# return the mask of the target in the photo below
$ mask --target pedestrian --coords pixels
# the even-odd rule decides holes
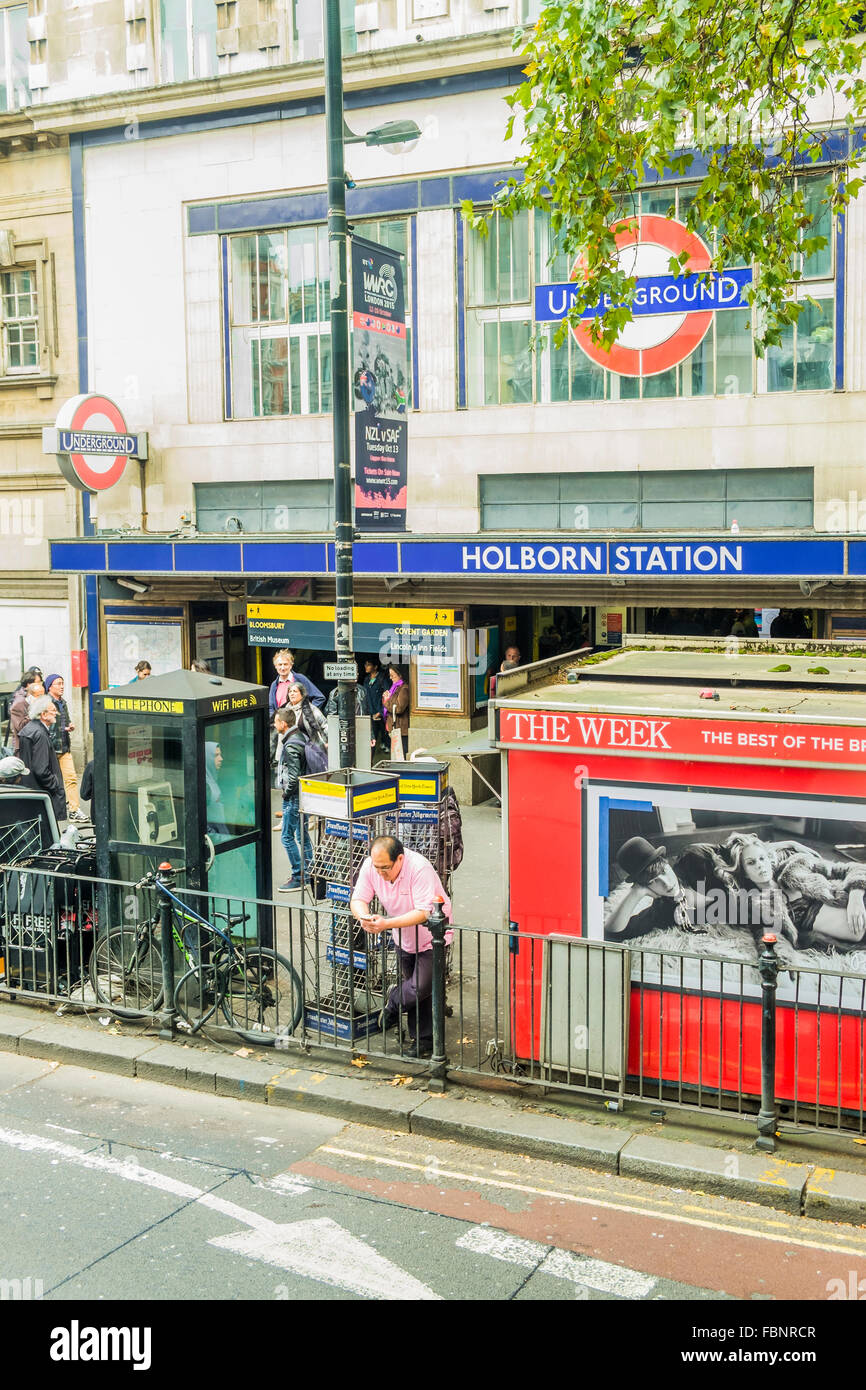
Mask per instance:
[[[393,760],[400,761],[407,759],[408,749],[408,733],[410,721],[409,710],[410,706],[409,687],[406,681],[406,672],[399,666],[392,663],[388,669],[391,684],[383,699],[383,713],[386,731],[390,739],[391,756]]]
[[[369,855],[362,864],[352,894],[350,909],[367,933],[374,935],[390,930],[398,951],[401,981],[390,990],[379,1020],[380,1027],[387,1029],[398,1021],[401,1009],[406,1014],[409,1037],[414,1044],[413,1055],[424,1057],[432,1054],[432,985],[433,971],[432,936],[426,924],[430,911],[439,900],[448,921],[452,919],[452,905],[433,866],[421,853],[407,849],[396,837],[384,835],[373,839]],[[371,914],[372,900],[377,898],[382,907],[382,914]],[[446,931],[446,944],[453,939],[453,932]]]
[[[145,660],[140,660],[134,668],[136,673],[132,678],[130,683],[134,683],[145,679],[151,676],[152,670],[150,663]]]
[[[503,662],[500,667],[500,671],[513,669],[521,665],[521,655],[519,647],[515,644],[510,644],[505,650]]]
[[[80,808],[78,782],[71,750],[70,734],[74,728],[64,696],[65,683],[63,677],[56,673],[49,673],[45,681],[45,692],[52,698],[57,709],[57,717],[51,730],[51,736],[60,767],[65,789],[70,821],[83,822],[88,820],[87,816]]]
[[[289,892],[300,885],[302,863],[299,840],[300,828],[299,794],[300,780],[306,770],[304,749],[308,739],[298,725],[294,710],[289,707],[283,707],[275,712],[274,723],[279,739],[277,765],[277,786],[282,794],[283,810],[281,838],[289,859],[290,876],[279,888],[279,892]],[[312,849],[308,838],[304,847],[304,857],[308,877],[312,864]]]
[[[219,774],[224,759],[219,743],[212,741],[205,741],[205,776],[207,832],[215,839],[224,840],[230,835],[226,821],[226,815],[219,778]]]
[[[66,798],[60,766],[51,738],[50,730],[57,718],[57,708],[52,698],[46,694],[33,701],[30,719],[21,730],[19,738],[19,754],[28,769],[28,784],[38,790],[45,791],[51,799],[57,821],[66,820]]]
[[[383,702],[389,683],[376,656],[364,657],[364,675],[363,685],[366,695],[367,709],[373,722],[373,736],[389,752],[389,744],[386,735]]]
[[[20,786],[27,773],[27,768],[24,762],[17,756],[8,756],[0,759],[0,787]]]
[[[327,722],[320,709],[315,706],[298,683],[289,687],[288,704],[294,712],[299,727],[311,743],[316,743],[327,749]]]
[[[269,708],[272,721],[276,710],[288,703],[289,688],[297,682],[318,709],[324,704],[324,695],[309,678],[294,670],[294,654],[286,648],[276,653],[273,661],[278,677],[272,682],[269,692]]]
[[[80,797],[90,803],[90,820],[94,823],[94,780],[93,776],[94,760],[90,759],[86,764],[83,771],[80,788]]]
[[[18,753],[20,733],[31,717],[30,713],[33,702],[46,694],[41,675],[29,672],[22,675],[22,682],[14,696],[10,708],[8,729],[12,752]]]

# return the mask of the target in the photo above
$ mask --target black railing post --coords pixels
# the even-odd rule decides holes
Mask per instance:
[[[775,951],[776,935],[767,933],[762,938],[762,948],[758,962],[762,992],[761,1065],[761,1108],[757,1118],[758,1136],[755,1147],[768,1152],[775,1152],[777,1123],[775,1087],[776,1011],[776,994],[779,965]]]
[[[172,925],[172,905],[170,899],[160,892],[158,909],[160,928],[160,946],[162,973],[162,1010],[160,1016],[160,1037],[171,1041],[175,1035],[175,1017],[174,997],[175,991]],[[168,861],[159,865],[156,876],[157,882],[170,890],[174,889],[176,880],[174,870]]]
[[[431,1006],[432,1011],[433,1047],[430,1071],[430,1090],[444,1091],[446,1082],[445,1027],[445,980],[446,968],[445,961],[447,920],[444,913],[442,899],[437,899],[427,921],[432,938],[433,965]]]

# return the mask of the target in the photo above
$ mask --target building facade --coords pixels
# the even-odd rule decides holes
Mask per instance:
[[[856,635],[866,629],[866,496],[863,443],[866,201],[856,202],[803,267],[806,309],[781,346],[756,359],[746,310],[715,311],[707,333],[680,365],[632,377],[601,367],[572,339],[557,347],[550,328],[533,322],[535,285],[570,278],[543,212],[493,222],[485,240],[461,216],[462,199],[488,204],[520,151],[504,139],[507,94],[521,78],[512,39],[527,10],[480,0],[380,0],[344,9],[346,118],[359,133],[399,116],[414,119],[423,134],[413,149],[349,147],[348,215],[354,231],[406,254],[409,352],[409,486],[406,536],[364,536],[356,546],[356,603],[457,611],[476,665],[456,709],[430,704],[413,718],[413,745],[478,725],[483,718],[483,668],[495,651],[481,631],[518,644],[525,660],[588,641],[614,644],[622,630],[750,635],[783,609],[791,634]],[[234,676],[267,675],[269,650],[247,640],[245,604],[332,600],[334,564],[326,542],[333,519],[323,80],[319,5],[272,0],[108,0],[87,10],[47,0],[27,13],[29,105],[7,119],[68,151],[80,390],[105,392],[151,443],[144,479],[130,466],[74,540],[52,547],[55,576],[89,575],[91,682],[115,683],[134,655],[209,656]],[[683,217],[695,182],[674,176],[641,190],[635,217]],[[802,175],[817,212],[820,191],[849,153],[847,133],[828,126],[824,158]]]

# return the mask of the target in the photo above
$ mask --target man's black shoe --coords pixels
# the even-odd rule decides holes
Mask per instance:
[[[416,1044],[415,1039],[409,1039],[407,1043],[405,1055],[410,1058],[428,1059],[432,1057],[433,1049],[432,1042]]]

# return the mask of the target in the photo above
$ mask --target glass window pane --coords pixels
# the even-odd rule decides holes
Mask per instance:
[[[715,317],[716,352],[716,393],[722,395],[750,394],[753,388],[754,355],[749,313],[731,310],[717,313]]]
[[[287,284],[287,261],[286,238],[284,233],[272,233],[259,236],[260,272],[266,284],[266,294],[263,287],[261,295],[262,305],[262,321],[284,322],[286,318]]]
[[[216,38],[217,26],[217,9],[213,0],[192,0],[193,75],[197,78],[205,78],[215,75],[217,70]]]
[[[484,404],[498,404],[500,399],[499,374],[499,349],[498,320],[484,321],[483,326]]]
[[[3,14],[0,11],[0,110],[7,111],[11,109],[10,94],[7,76],[7,50],[6,27]]]
[[[497,475],[481,475],[480,482],[481,496],[483,503],[500,502],[515,503],[522,506],[529,502],[549,501],[556,502],[560,496],[560,480],[558,475],[546,474],[519,474]]]
[[[27,22],[28,10],[26,4],[7,9],[5,13],[8,19],[12,98],[9,109],[17,109],[27,106],[30,102],[29,74],[30,54],[27,32]]]
[[[232,329],[231,338],[232,414],[233,418],[250,418],[259,412],[254,406],[254,383],[255,385],[255,401],[259,399],[258,390],[259,386],[258,345],[254,330],[248,327]]]
[[[641,526],[645,529],[656,530],[690,528],[723,528],[725,521],[725,505],[723,501],[687,502],[668,502],[645,502],[641,509]]]
[[[623,400],[628,400],[639,399],[641,392],[641,383],[640,378],[621,376],[618,377],[619,391],[619,397]]]
[[[774,500],[770,509],[766,501],[751,501],[727,502],[725,529],[736,519],[741,527],[763,529],[769,525],[773,527],[790,527],[807,528],[813,526],[813,505],[811,500]]]
[[[780,345],[771,345],[766,352],[767,370],[767,391],[790,391],[794,389],[794,328],[790,326],[782,330]]]
[[[583,503],[596,502],[604,503],[621,501],[636,502],[640,495],[640,475],[636,473],[621,472],[565,474],[560,477],[560,496],[563,501],[569,500]]]
[[[712,395],[714,391],[714,329],[712,324],[706,336],[682,366],[682,395],[695,397]]]
[[[311,227],[291,229],[288,234],[288,286],[289,320],[292,324],[317,321],[316,252],[317,230]]]
[[[796,390],[829,390],[832,385],[834,354],[834,308],[832,299],[827,298],[805,304],[796,326],[797,359],[796,372]]]
[[[642,496],[645,500],[662,501],[721,499],[725,497],[725,473],[714,470],[695,472],[686,470],[667,472],[649,472],[639,475]]]
[[[508,321],[500,322],[500,359],[501,403],[532,402],[532,368],[530,348],[530,341],[532,326],[528,321]]]
[[[254,727],[252,719],[235,719],[207,725],[205,731],[205,794],[208,831],[215,843],[244,833],[256,825],[255,786],[256,777],[253,756]]]
[[[311,336],[307,340],[308,405],[309,413],[315,414],[320,412],[318,336]]]
[[[253,236],[238,236],[230,238],[231,284],[231,316],[233,324],[247,324],[256,322],[258,315],[257,238]]]
[[[569,401],[569,344],[567,338],[559,348],[555,344],[555,328],[551,327],[541,331],[539,346],[536,352],[536,396],[539,401],[564,402]]]
[[[520,212],[509,222],[502,223],[501,233],[507,228],[509,233],[510,249],[511,284],[509,293],[507,277],[501,285],[501,292],[508,297],[504,298],[500,302],[526,302],[529,298],[529,277],[530,273],[529,252],[529,218],[527,212]]]
[[[290,408],[292,414],[299,414],[302,408],[301,399],[300,341],[296,338],[292,338],[289,342],[291,391]]]
[[[606,373],[604,369],[590,359],[573,340],[571,346],[571,399],[576,401],[581,400],[603,400],[605,396]]]
[[[667,371],[645,378],[643,394],[645,399],[652,398],[664,398],[677,397],[677,373],[676,368],[672,368]]]
[[[498,219],[494,218],[489,225],[488,234],[484,237],[478,232],[468,227],[466,229],[468,252],[468,303],[475,305],[496,305],[498,285],[497,270]]]
[[[190,77],[188,46],[186,0],[160,0],[160,24],[162,44],[162,77],[168,83],[185,81]],[[213,5],[214,17],[217,12]]]
[[[803,260],[803,276],[813,278],[825,278],[831,275],[833,263],[832,222],[831,210],[827,204],[821,205],[821,200],[828,192],[828,182],[825,178],[818,177],[802,180],[802,188],[808,213],[812,220],[812,226],[803,234],[810,236],[820,235],[827,238],[827,246]]]
[[[277,415],[289,414],[289,393],[287,340],[283,338],[263,338],[261,342],[261,412],[263,416]]]
[[[641,214],[646,215],[656,215],[667,218],[676,216],[676,188],[672,186],[643,190],[641,197]]]
[[[554,530],[559,528],[559,506],[555,503],[543,503],[525,502],[518,505],[513,503],[483,503],[481,510],[481,528],[487,530],[505,531],[520,530]]]
[[[330,280],[328,235],[326,226],[318,229],[317,240],[318,261],[317,265],[319,294],[319,321],[324,322],[329,321],[330,313]]]
[[[331,342],[329,334],[324,334],[319,336],[320,372],[320,409],[323,414],[330,411],[332,407],[331,380]]]

